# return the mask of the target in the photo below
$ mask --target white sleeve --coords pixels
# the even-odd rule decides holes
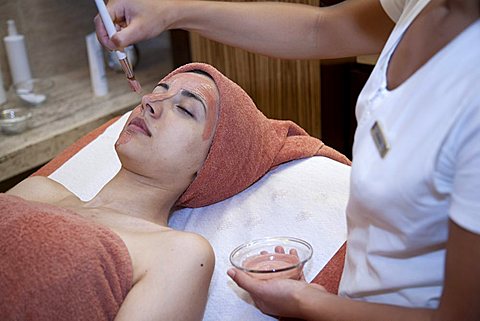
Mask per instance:
[[[384,10],[392,20],[392,21],[397,22],[403,11],[406,6],[407,0],[380,0],[380,2]]]
[[[462,121],[455,127],[454,140],[457,142],[453,151],[456,159],[455,166],[455,172],[453,180],[452,198],[450,212],[450,218],[462,227],[474,233],[480,234],[480,103],[477,102],[477,105],[473,107],[462,117]]]

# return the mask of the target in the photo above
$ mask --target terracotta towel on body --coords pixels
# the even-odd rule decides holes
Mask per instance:
[[[51,205],[27,201],[15,196],[0,194],[0,320],[29,320],[42,321],[65,320],[113,320],[132,285],[132,263],[126,246],[118,236],[108,229],[91,222],[68,210]]]
[[[281,164],[292,160],[314,156],[325,156],[346,164],[350,165],[348,158],[326,145],[320,140],[310,136],[300,127],[291,121],[285,121],[269,119],[259,110],[245,91],[239,86],[210,65],[201,63],[191,63],[178,68],[163,79],[167,79],[173,75],[184,72],[195,70],[202,70],[212,76],[218,88],[220,97],[218,121],[211,148],[204,165],[195,179],[179,199],[177,205],[183,207],[201,207],[221,201],[242,191],[254,183],[271,169]]]

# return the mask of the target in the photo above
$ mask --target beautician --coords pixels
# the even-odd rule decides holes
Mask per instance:
[[[121,47],[155,36],[168,29],[183,29],[196,32],[210,39],[272,57],[292,59],[319,59],[381,53],[376,66],[358,99],[356,113],[358,123],[353,150],[350,193],[347,209],[348,231],[346,261],[338,295],[329,294],[320,286],[292,280],[258,281],[235,269],[227,272],[237,284],[249,292],[258,307],[266,314],[316,320],[392,321],[397,320],[438,320],[459,321],[480,320],[480,197],[480,0],[348,0],[336,6],[321,8],[297,4],[252,2],[246,3],[227,3],[206,1],[110,0],[107,7],[116,23],[124,28],[109,41],[100,19],[96,18],[97,33],[102,43],[110,49]]]

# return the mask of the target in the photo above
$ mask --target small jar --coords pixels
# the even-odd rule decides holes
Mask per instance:
[[[29,128],[30,119],[32,114],[27,108],[19,107],[13,107],[0,110],[0,127],[2,132],[8,135],[12,135],[19,134],[23,132]]]
[[[42,105],[46,102],[51,91],[54,85],[53,80],[47,78],[41,79],[34,78],[14,84],[11,88],[11,100],[17,99],[20,103],[22,105],[30,107],[37,107]]]

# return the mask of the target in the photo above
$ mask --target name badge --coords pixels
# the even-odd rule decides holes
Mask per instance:
[[[379,122],[377,121],[376,120],[370,131],[372,137],[378,151],[381,157],[382,157],[383,159],[390,149],[390,146],[384,134],[381,126]]]

